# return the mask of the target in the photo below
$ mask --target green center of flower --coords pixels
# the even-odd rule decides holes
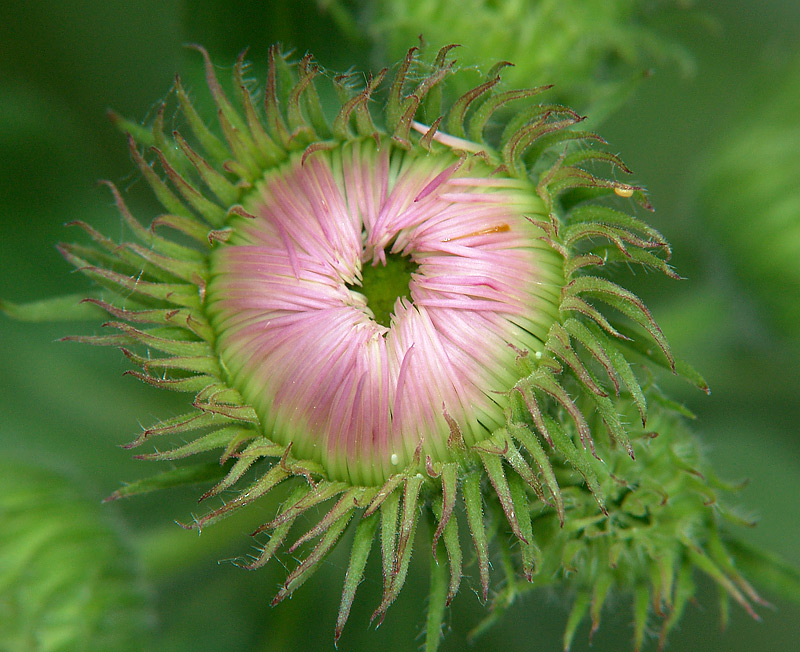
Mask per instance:
[[[389,327],[397,299],[410,297],[409,286],[413,274],[417,269],[418,265],[409,257],[398,254],[386,254],[386,265],[379,264],[375,265],[367,264],[362,268],[362,280],[361,285],[348,285],[349,289],[362,295],[366,298],[368,308],[372,311],[375,321],[384,326]]]

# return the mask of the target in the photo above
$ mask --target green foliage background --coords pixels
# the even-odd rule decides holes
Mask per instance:
[[[785,230],[770,220],[769,196],[800,195],[800,182],[772,183],[797,165],[800,154],[798,105],[799,67],[788,63],[800,37],[800,5],[793,0],[706,0],[695,9],[713,20],[677,23],[666,28],[697,58],[692,78],[664,63],[599,130],[648,188],[656,211],[651,220],[673,243],[675,268],[689,280],[678,282],[642,274],[631,283],[661,323],[676,352],[703,372],[714,391],[709,398],[667,378],[666,388],[696,412],[709,457],[724,478],[751,480],[740,501],[761,523],[744,537],[800,565],[800,437],[800,325],[792,317],[800,300],[800,210]],[[246,45],[256,73],[264,71],[268,44],[277,41],[314,54],[329,69],[369,66],[365,43],[352,43],[330,15],[309,0],[264,2],[130,0],[10,1],[0,4],[0,297],[19,302],[84,289],[84,283],[57,254],[53,243],[74,237],[63,223],[80,218],[114,235],[122,230],[107,190],[94,184],[104,177],[128,191],[136,214],[147,217],[157,210],[134,169],[122,137],[103,116],[108,105],[124,115],[143,119],[167,92],[177,71],[193,88],[202,88],[199,56],[181,46],[187,42],[204,43],[217,63],[228,66]],[[252,543],[244,533],[258,522],[258,509],[196,535],[173,525],[197,509],[192,490],[96,507],[122,481],[132,481],[151,471],[120,448],[143,425],[174,413],[181,400],[122,377],[126,364],[116,352],[57,342],[66,333],[87,331],[85,325],[29,325],[2,318],[0,329],[0,451],[19,494],[29,481],[41,489],[44,468],[53,492],[74,496],[75,513],[96,520],[103,537],[115,539],[85,563],[87,588],[113,549],[130,558],[126,570],[149,609],[140,621],[138,636],[116,650],[332,650],[333,630],[346,560],[343,549],[290,601],[272,610],[268,605],[284,571],[277,565],[251,574],[223,561],[244,554]],[[719,631],[713,590],[708,586],[700,606],[691,607],[668,649],[738,652],[794,650],[800,637],[800,608],[766,592],[779,609],[763,609],[760,625],[737,610],[727,631]],[[369,630],[368,619],[381,588],[377,564],[366,582],[339,647],[344,650],[417,650],[427,578],[425,555],[419,555],[412,580],[378,632]],[[556,592],[540,592],[517,603],[503,624],[475,643],[474,650],[557,651],[570,601]],[[0,651],[94,649],[90,627],[77,637],[78,645],[36,644],[12,636],[8,596],[28,596],[41,569],[23,555],[0,559],[0,577],[28,577],[14,586],[0,588]],[[631,634],[626,599],[620,598],[592,643],[594,652],[628,649]],[[483,610],[469,590],[459,594],[442,650],[457,650]],[[39,509],[54,532],[51,546],[63,546],[76,526],[68,508],[60,520]],[[748,141],[757,154],[743,184],[719,162],[749,159],[735,145]],[[588,650],[588,627],[584,628],[573,649]],[[0,519],[8,517],[10,490],[3,490]],[[776,188],[754,203],[752,187]],[[786,127],[752,137],[765,123]],[[23,562],[30,573],[10,572]],[[785,145],[770,148],[769,137]]]

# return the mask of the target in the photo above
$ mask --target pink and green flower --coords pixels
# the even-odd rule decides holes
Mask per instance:
[[[293,156],[258,182],[244,209],[255,218],[235,217],[232,237],[211,255],[208,310],[217,338],[218,351],[233,384],[255,409],[263,432],[279,444],[292,445],[292,454],[322,465],[329,479],[376,487],[420,458],[445,463],[456,459],[448,444],[453,426],[468,447],[485,440],[504,425],[509,393],[519,378],[514,362],[517,351],[543,352],[550,325],[557,319],[564,260],[542,239],[544,232],[526,217],[543,214],[543,204],[528,181],[493,175],[483,160],[447,151],[419,153],[398,148],[387,138],[344,143],[331,150]],[[395,277],[400,281],[402,297],[380,297]]]
[[[641,187],[609,178],[631,173],[597,135],[578,129],[583,118],[566,107],[533,101],[548,88],[504,90],[498,64],[478,86],[454,100],[447,100],[447,82],[456,72],[448,47],[428,62],[413,48],[385,84],[386,69],[374,77],[329,76],[307,56],[294,63],[272,48],[262,107],[246,82],[241,57],[233,71],[233,102],[223,90],[205,51],[200,48],[219,123],[215,132],[202,119],[179,80],[173,93],[189,131],[165,133],[163,106],[148,128],[113,115],[128,136],[132,158],[165,209],[147,228],[133,217],[115,186],[108,184],[133,239],[120,243],[79,222],[94,244],[61,244],[63,256],[98,285],[79,310],[108,313],[107,334],[66,338],[119,348],[142,370],[130,372],[147,383],[193,396],[190,411],[146,427],[130,446],[159,446],[137,458],[172,462],[220,449],[220,464],[186,464],[118,489],[112,499],[184,483],[212,483],[201,499],[213,505],[185,527],[199,530],[270,494],[281,502],[274,515],[254,532],[262,550],[242,565],[257,569],[283,548],[299,556],[274,602],[290,596],[318,567],[353,522],[355,530],[336,631],[340,637],[375,539],[380,539],[384,593],[373,617],[381,620],[404,585],[420,519],[430,521],[431,593],[428,608],[427,648],[437,649],[445,607],[459,590],[467,553],[476,557],[480,598],[489,599],[490,542],[500,547],[504,567],[539,585],[542,574],[578,558],[609,589],[619,575],[597,569],[606,548],[583,535],[589,525],[626,528],[639,516],[639,480],[665,458],[646,454],[637,467],[648,418],[647,396],[661,397],[640,380],[642,365],[667,367],[706,389],[697,372],[675,360],[660,329],[641,299],[606,276],[617,264],[638,265],[676,277],[668,262],[671,249],[661,234],[621,208],[632,202],[650,208]],[[632,566],[635,582],[669,608],[684,565],[659,566],[661,549],[630,539],[623,553],[652,559]],[[714,557],[699,563],[690,541],[674,537],[674,519],[692,523],[693,513],[663,511],[670,550],[707,572],[725,589],[741,578]],[[329,120],[318,89],[326,84],[339,94]],[[512,580],[497,600],[509,602],[518,585]],[[701,518],[699,527],[716,533],[716,520]],[[663,572],[658,586],[651,581],[653,567]]]

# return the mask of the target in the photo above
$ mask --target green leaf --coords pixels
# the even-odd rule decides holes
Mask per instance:
[[[563,638],[563,645],[565,652],[570,650],[577,629],[587,613],[590,605],[590,595],[586,592],[580,592],[576,597],[569,615]]]
[[[226,474],[226,467],[213,462],[187,466],[183,466],[143,479],[125,485],[106,498],[104,502],[111,501],[160,490],[218,480]]]
[[[0,649],[12,651],[63,652],[69,650],[135,652],[152,649],[150,637],[154,621],[141,578],[135,573],[139,565],[119,534],[106,519],[107,511],[81,493],[72,482],[48,470],[14,463],[0,464],[0,621]]]
[[[57,322],[93,320],[104,318],[107,314],[102,308],[91,303],[83,302],[87,295],[82,293],[73,295],[61,296],[23,304],[13,303],[0,298],[0,311],[17,320],[29,322]]]
[[[736,563],[737,568],[746,576],[754,581],[758,585],[800,605],[800,569],[788,563],[778,555],[759,549],[740,540],[731,538],[725,541],[725,545]]]

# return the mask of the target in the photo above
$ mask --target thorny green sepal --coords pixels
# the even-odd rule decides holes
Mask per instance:
[[[326,530],[320,541],[314,549],[300,564],[295,570],[290,573],[284,585],[272,601],[273,606],[288,597],[319,569],[321,561],[329,554],[353,516],[351,511],[342,516]]]
[[[462,575],[462,553],[458,535],[458,522],[456,516],[452,515],[447,521],[443,529],[442,536],[447,553],[447,557],[450,570],[450,579],[447,591],[446,606],[450,604],[458,591]],[[435,516],[442,522],[443,507],[440,499],[433,499],[432,510]],[[442,564],[435,548],[431,557],[438,564]]]
[[[577,629],[587,613],[590,605],[590,594],[586,591],[581,591],[576,596],[569,614],[563,638],[563,648],[565,652],[570,650]]]
[[[443,625],[446,607],[448,602],[447,598],[449,593],[448,588],[447,573],[443,564],[438,563],[432,555],[430,563],[430,586],[426,619],[425,652],[437,652],[443,633]]]
[[[249,570],[254,570],[263,566],[272,558],[282,545],[299,513],[292,511],[307,495],[310,490],[309,485],[299,484],[294,489],[283,505],[279,517],[288,514],[289,516],[282,520],[273,530],[268,542],[262,547],[258,556],[251,562],[242,566]],[[252,534],[254,536],[262,531],[261,527]]]
[[[352,545],[350,559],[345,577],[341,603],[337,619],[334,637],[335,641],[338,641],[348,618],[358,585],[362,580],[364,571],[379,520],[378,514],[362,519],[358,524]]]
[[[469,528],[477,555],[481,588],[481,597],[484,602],[488,599],[489,581],[489,568],[488,545],[484,522],[483,501],[480,489],[481,475],[475,471],[465,477],[463,483],[463,492]]]
[[[760,549],[746,542],[736,539],[726,538],[724,545],[736,562],[737,566],[743,575],[752,579],[756,584],[768,587],[777,594],[800,605],[800,571],[777,555]]]

